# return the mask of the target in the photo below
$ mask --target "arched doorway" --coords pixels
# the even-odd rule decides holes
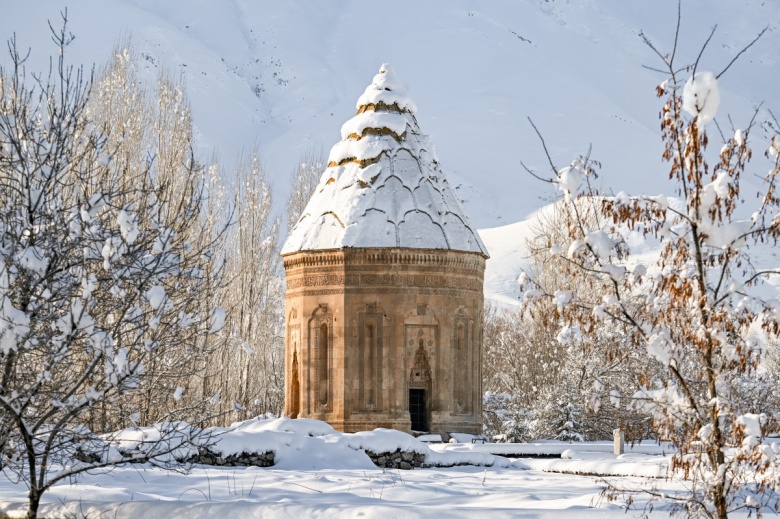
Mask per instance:
[[[427,353],[422,339],[420,339],[418,348],[415,353],[414,362],[410,374],[408,387],[409,389],[408,401],[411,424],[411,430],[419,432],[428,432],[430,429],[430,418],[431,372]]]

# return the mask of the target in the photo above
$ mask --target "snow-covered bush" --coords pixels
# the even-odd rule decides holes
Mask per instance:
[[[546,388],[540,396],[538,406],[534,413],[534,419],[531,423],[531,433],[535,439],[548,439],[567,442],[577,442],[584,441],[583,426],[580,417],[584,414],[580,396],[565,392],[561,393],[555,388]]]
[[[499,393],[488,391],[483,395],[483,431],[485,435],[497,442],[505,442],[509,443],[526,442],[531,439],[529,424],[533,416],[523,408],[520,396],[503,392]]]

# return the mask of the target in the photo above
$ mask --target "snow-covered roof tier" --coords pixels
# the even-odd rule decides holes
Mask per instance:
[[[478,253],[487,257],[487,250],[465,215],[441,169],[430,139],[421,133],[414,115],[416,108],[390,66],[385,63],[357,102],[357,114],[341,127],[342,140],[332,148],[326,168],[300,219],[290,232],[282,250],[283,255],[300,251],[348,248],[386,248],[443,249]]]

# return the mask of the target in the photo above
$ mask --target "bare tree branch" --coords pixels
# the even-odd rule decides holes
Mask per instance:
[[[721,72],[716,75],[716,79],[720,79],[721,76],[736,62],[739,57],[743,54],[751,47],[762,37],[769,27],[767,26],[759,32],[757,36],[747,45],[740,50]]]
[[[548,150],[546,144],[542,135],[530,117],[528,117],[528,121],[534,129],[541,142],[543,149],[548,160],[548,162],[554,175],[557,177],[558,170],[554,165]]]

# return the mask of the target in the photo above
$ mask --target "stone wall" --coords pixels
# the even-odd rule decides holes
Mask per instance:
[[[275,464],[275,456],[273,451],[261,453],[253,453],[243,452],[239,454],[233,454],[226,456],[222,456],[205,449],[201,449],[197,455],[192,456],[185,461],[189,463],[218,466],[245,466],[270,467]]]
[[[245,452],[224,456],[204,448],[200,448],[198,453],[186,458],[177,458],[176,462],[183,464],[198,464],[214,466],[225,466],[230,467],[241,466],[272,467],[275,463],[275,455],[273,451],[254,453]],[[86,463],[97,463],[101,459],[100,455],[94,454],[85,454],[78,450],[73,458]],[[120,454],[125,458],[127,463],[146,463],[147,459],[137,457],[135,453],[119,450]]]
[[[257,453],[247,452],[225,456],[215,453],[202,447],[198,453],[185,459],[177,459],[178,463],[183,463],[228,467],[240,467],[249,466],[265,468],[275,466],[275,455],[273,451]],[[426,454],[398,449],[392,452],[374,452],[370,450],[364,450],[366,454],[377,467],[387,469],[411,470],[417,468],[442,468],[466,465],[482,466],[483,465],[466,462],[452,463],[426,463]],[[127,463],[145,463],[147,460],[133,459],[132,454],[123,452],[122,455],[127,457]],[[83,453],[77,453],[75,458],[85,462],[97,462],[91,458],[87,459]],[[556,456],[538,456],[541,457],[560,457]],[[535,457],[531,455],[527,457]]]
[[[376,453],[367,449],[365,452],[376,466],[382,468],[386,468],[406,470],[410,470],[414,468],[423,468],[425,460],[425,454],[413,452],[404,452],[399,449],[393,452]]]

